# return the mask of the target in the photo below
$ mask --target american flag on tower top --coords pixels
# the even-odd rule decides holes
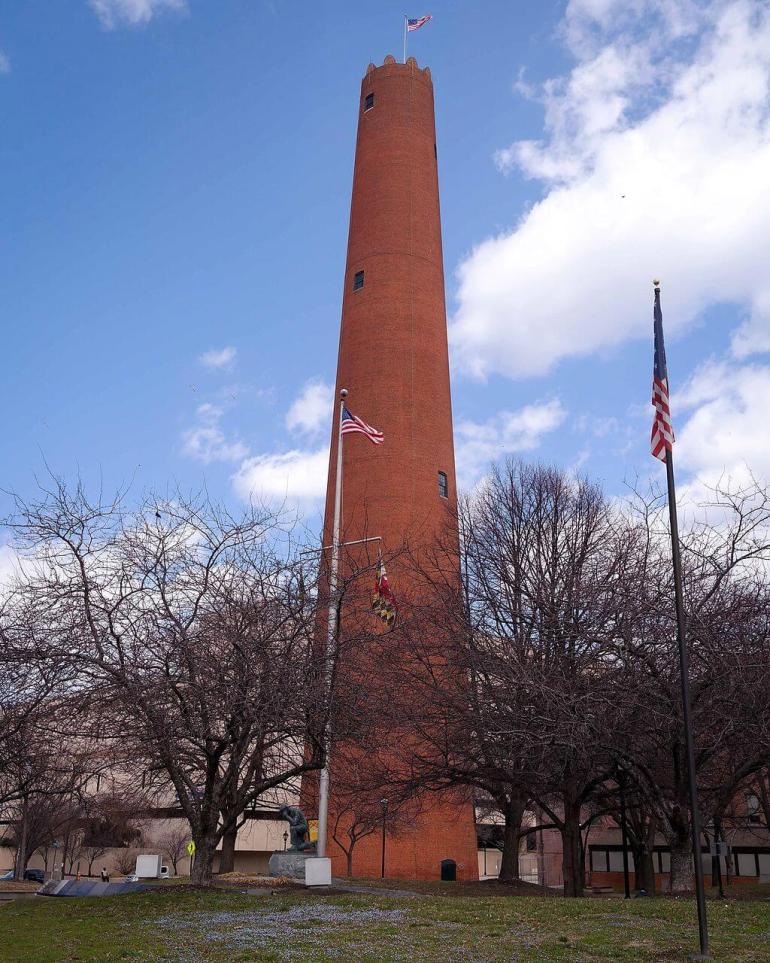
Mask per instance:
[[[669,391],[660,302],[660,286],[655,281],[654,318],[654,364],[652,402],[655,412],[651,435],[651,454],[663,462],[667,460],[666,452],[671,449],[674,442],[674,436],[669,407]]]
[[[428,14],[420,18],[411,19],[407,18],[407,31],[412,32],[420,28],[432,19],[432,15]]]
[[[366,423],[361,419],[354,415],[345,407],[343,407],[341,429],[341,434],[356,433],[362,433],[373,443],[378,445],[384,443],[384,434]]]

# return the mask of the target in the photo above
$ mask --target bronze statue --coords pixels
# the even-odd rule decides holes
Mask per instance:
[[[309,831],[307,819],[302,811],[299,807],[291,806],[284,806],[279,811],[279,816],[288,821],[290,830],[290,837],[291,845],[288,850],[294,852],[301,852],[314,847],[315,844],[309,840]]]

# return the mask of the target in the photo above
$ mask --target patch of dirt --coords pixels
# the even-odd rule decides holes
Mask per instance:
[[[545,896],[558,898],[562,896],[561,891],[526,882],[510,883],[502,883],[496,880],[449,882],[385,879],[353,879],[349,880],[354,886],[373,890],[385,886],[392,890],[404,889],[411,895],[427,895],[439,897],[477,897]]]
[[[212,884],[216,886],[224,886],[228,888],[236,887],[240,888],[245,887],[253,888],[257,887],[274,888],[288,888],[305,887],[300,881],[290,877],[271,877],[250,875],[234,872],[216,875]]]

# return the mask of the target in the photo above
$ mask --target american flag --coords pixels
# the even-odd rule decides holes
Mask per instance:
[[[670,415],[668,381],[662,322],[662,315],[660,303],[660,290],[656,282],[654,305],[654,366],[652,400],[655,412],[651,435],[651,454],[665,463],[667,459],[666,452],[671,449],[674,442],[674,435]]]
[[[432,15],[428,14],[420,18],[412,19],[407,19],[407,31],[412,32],[420,28],[432,19]]]
[[[341,434],[354,433],[362,433],[373,443],[378,445],[384,443],[384,437],[383,433],[367,424],[361,419],[354,415],[344,406],[342,415],[341,430]]]

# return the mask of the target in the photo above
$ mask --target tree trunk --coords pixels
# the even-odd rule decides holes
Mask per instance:
[[[232,827],[225,832],[222,839],[222,848],[220,853],[219,874],[234,872],[235,856],[235,851],[237,835],[237,824],[234,823]]]
[[[671,847],[671,858],[670,889],[671,893],[685,893],[694,891],[694,869],[691,843],[689,839],[682,841]]]
[[[503,847],[499,875],[499,881],[504,882],[520,882],[519,857],[519,847],[525,803],[517,799],[507,801],[504,811],[505,822]]]
[[[563,891],[565,896],[576,897],[582,897],[584,893],[584,870],[580,822],[580,802],[564,802],[564,820],[561,830],[563,850],[562,862],[563,880]]]
[[[353,853],[354,843],[352,843],[346,853],[347,873],[347,878],[352,878],[353,874]]]
[[[686,805],[674,806],[671,814],[666,821],[665,834],[670,850],[670,893],[684,893],[694,891],[694,869],[692,843],[689,821],[689,815]]]
[[[645,842],[640,843],[636,842],[631,848],[634,859],[634,886],[637,891],[643,890],[649,895],[655,895],[655,874],[653,854]]]
[[[203,886],[210,886],[213,875],[213,863],[216,847],[212,837],[194,837],[196,848],[191,875],[191,882],[196,885]]]
[[[635,887],[637,891],[644,889],[649,896],[655,895],[656,889],[654,854],[654,847],[658,824],[658,819],[653,813],[646,817],[642,816],[638,821],[632,839],[632,851],[634,856],[635,872]]]
[[[23,880],[28,858],[27,853],[28,817],[28,806],[27,799],[25,796],[22,806],[22,816],[17,853],[15,872],[15,880]]]

